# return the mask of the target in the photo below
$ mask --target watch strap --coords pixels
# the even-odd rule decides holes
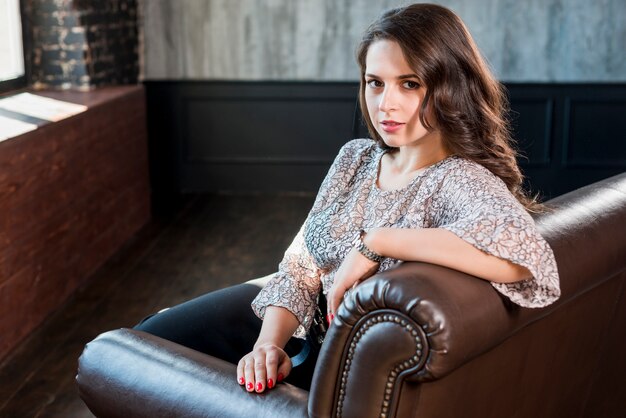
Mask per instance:
[[[356,247],[357,251],[370,260],[376,263],[381,263],[385,257],[379,254],[378,254],[367,247],[363,240],[363,238],[366,233],[364,230],[361,230],[358,238],[356,243]]]

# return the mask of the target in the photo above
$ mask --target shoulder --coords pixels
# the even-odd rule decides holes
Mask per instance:
[[[346,186],[356,174],[364,162],[371,160],[371,156],[379,149],[377,144],[374,140],[368,139],[355,139],[348,142],[342,146],[334,160],[320,188],[320,193],[334,195],[333,189],[344,190]]]
[[[369,155],[379,149],[378,145],[374,140],[367,138],[357,138],[349,141],[341,147],[338,155],[344,158],[353,159],[357,159],[365,155]]]
[[[444,165],[441,175],[441,188],[446,191],[485,193],[497,192],[498,194],[503,192],[508,194],[508,189],[505,183],[497,176],[480,164],[471,160],[456,156],[450,158],[449,163]]]
[[[521,205],[509,190],[504,181],[480,164],[465,158],[453,157],[444,165],[436,187],[435,198],[439,203],[441,210],[463,213],[471,212],[476,210],[489,212],[517,208]]]
[[[338,172],[349,175],[353,175],[362,164],[370,160],[376,153],[380,149],[374,140],[365,138],[353,139],[342,146],[334,160],[331,169],[331,174]]]

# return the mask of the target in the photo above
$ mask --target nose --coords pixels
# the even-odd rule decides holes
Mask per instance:
[[[393,110],[397,110],[397,93],[393,87],[389,86],[385,86],[384,90],[380,98],[379,106],[379,110],[386,113]]]

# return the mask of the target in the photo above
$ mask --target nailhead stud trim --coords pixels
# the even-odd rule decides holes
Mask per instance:
[[[422,357],[422,351],[423,345],[420,334],[413,324],[409,323],[406,319],[394,314],[379,314],[368,319],[355,334],[353,339],[350,344],[347,356],[340,381],[339,397],[336,411],[338,418],[341,418],[346,391],[347,380],[350,368],[355,352],[356,345],[364,335],[373,325],[384,322],[392,322],[401,326],[412,336],[415,341],[416,352],[411,358],[398,364],[390,371],[385,388],[384,398],[381,407],[380,418],[385,418],[388,416],[392,391],[399,374],[403,371],[411,368],[418,364]]]

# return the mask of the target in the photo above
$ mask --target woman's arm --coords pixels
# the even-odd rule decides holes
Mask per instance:
[[[255,348],[261,345],[268,344],[272,344],[283,349],[299,325],[299,322],[295,315],[285,308],[273,306],[269,306],[266,310],[265,316],[259,336],[255,344]]]
[[[363,238],[365,245],[373,251],[383,256],[406,261],[420,261],[440,265],[454,269],[497,283],[511,283],[532,278],[532,275],[528,269],[504,259],[483,252],[447,230],[439,228],[422,228],[418,229],[398,228],[373,228]]]
[[[268,306],[266,310],[260,333],[252,351],[246,355],[239,361],[237,369],[237,379],[240,385],[244,385],[248,391],[263,392],[266,388],[270,389],[290,373],[292,365],[290,359],[283,349],[299,325],[298,318],[288,310],[282,307]]]
[[[528,269],[504,259],[488,254],[476,248],[451,232],[440,228],[422,228],[418,229],[398,228],[372,228],[363,238],[365,245],[371,250],[382,256],[405,261],[420,261],[440,265],[464,272],[497,283],[511,283],[532,278],[532,275]],[[375,273],[377,265],[362,255],[353,248],[349,253],[336,273],[334,283],[327,296],[329,314],[332,319],[342,300],[346,290]]]

